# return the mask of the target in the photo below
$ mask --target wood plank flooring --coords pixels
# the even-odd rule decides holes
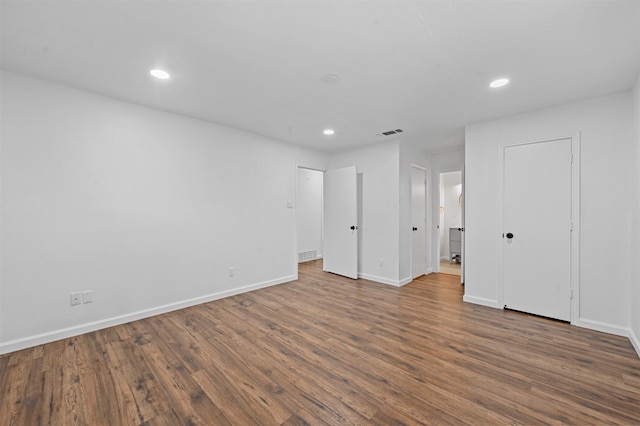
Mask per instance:
[[[400,289],[363,280],[356,281],[321,272],[320,260],[300,265],[300,280],[9,354],[0,357],[0,425],[320,425],[366,424],[379,425],[447,424],[464,425],[609,424],[640,425],[640,360],[627,339],[583,329],[547,319],[463,303],[459,277],[443,274],[423,277]]]
[[[440,268],[439,272],[442,273],[456,275],[460,276],[461,274],[461,264],[459,263],[451,263],[450,264],[448,260],[441,260],[440,263]]]

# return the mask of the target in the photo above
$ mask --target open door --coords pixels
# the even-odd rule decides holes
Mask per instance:
[[[357,214],[357,181],[356,166],[326,171],[324,177],[324,253],[323,270],[355,279],[358,279],[358,237]]]

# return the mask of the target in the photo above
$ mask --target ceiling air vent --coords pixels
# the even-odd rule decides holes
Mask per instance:
[[[399,133],[401,133],[404,131],[401,129],[395,129],[397,130],[393,130],[382,132],[381,135],[388,136]]]

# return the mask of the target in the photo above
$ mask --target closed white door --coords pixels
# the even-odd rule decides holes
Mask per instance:
[[[567,321],[570,321],[571,293],[571,226],[572,204],[572,148],[570,138],[508,147],[504,149],[503,300],[505,307],[512,309]]]
[[[358,278],[357,264],[358,258],[357,194],[357,181],[356,166],[326,171],[324,181],[324,251],[323,270],[355,279]]]
[[[426,268],[426,174],[425,170],[413,166],[411,170],[412,176],[411,184],[412,194],[412,208],[411,212],[412,226],[412,264],[411,262],[412,277],[415,278],[424,275]]]

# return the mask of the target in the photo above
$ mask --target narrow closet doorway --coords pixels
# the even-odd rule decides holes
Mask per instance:
[[[296,196],[296,202],[297,258],[299,263],[317,260],[321,261],[323,254],[323,182],[324,172],[306,168],[298,167],[297,173]]]
[[[454,171],[439,174],[439,224],[438,228],[439,232],[439,272],[448,274],[461,275],[462,257],[462,206],[463,202],[462,197],[462,171]]]

